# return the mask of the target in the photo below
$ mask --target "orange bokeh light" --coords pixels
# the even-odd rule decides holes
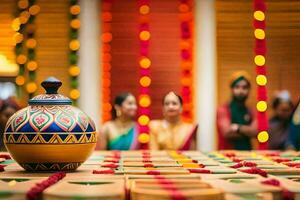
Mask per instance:
[[[191,45],[190,41],[184,40],[180,41],[180,42],[179,46],[180,44],[180,49],[190,49]]]
[[[110,72],[109,72],[106,71],[102,73],[102,78],[106,79],[110,79],[111,77],[111,76]]]
[[[27,64],[27,69],[30,71],[35,71],[38,67],[38,65],[36,61],[29,61]]]
[[[111,80],[107,78],[103,78],[102,81],[102,86],[105,87],[110,87],[111,83]]]
[[[71,19],[70,26],[74,29],[79,29],[81,25],[81,23],[79,19],[73,19],[72,21]]]
[[[193,17],[192,13],[188,12],[186,13],[184,13],[179,15],[179,19],[182,21],[189,21],[193,19]]]
[[[79,5],[74,5],[70,7],[70,13],[73,15],[78,15],[80,13],[80,9],[81,10]]]
[[[146,76],[142,76],[144,77],[141,77],[140,81],[140,85],[144,87],[149,87],[151,83],[151,81],[150,77]]]
[[[26,43],[27,48],[28,48],[32,49],[36,47],[37,43],[37,41],[35,39],[31,38],[27,40]]]
[[[69,94],[71,98],[72,99],[76,100],[77,99],[80,97],[80,93],[78,89],[73,89],[69,92],[71,93]]]
[[[16,84],[20,86],[25,84],[25,77],[20,75],[18,76],[17,76],[15,80]]]
[[[151,65],[151,60],[149,58],[145,57],[141,59],[139,63],[142,68],[146,68],[145,69],[150,67]]]
[[[102,44],[102,51],[105,52],[110,52],[111,50],[111,45],[106,43]]]
[[[150,7],[147,5],[142,5],[139,9],[140,14],[143,14],[144,15],[149,13],[150,11]]]
[[[35,15],[39,13],[40,11],[40,6],[36,5],[34,5],[29,8],[29,12],[31,15]]]
[[[14,31],[18,31],[20,28],[21,23],[19,18],[15,18],[12,22],[11,26]]]
[[[34,93],[37,89],[37,87],[36,83],[32,82],[30,82],[26,84],[26,91],[29,93]]]
[[[104,23],[105,22],[110,22],[112,20],[112,16],[111,12],[103,12],[101,15],[101,17]]]
[[[18,7],[22,9],[26,9],[27,8],[29,4],[28,0],[22,0],[18,1]]]
[[[184,70],[188,70],[192,69],[192,62],[186,61],[182,61],[180,65],[183,71]]]
[[[23,40],[23,34],[21,34],[17,32],[17,33],[14,34],[13,39],[16,44],[22,42]]]
[[[112,38],[112,34],[110,32],[106,32],[101,35],[102,42],[106,43],[111,42]]]
[[[181,84],[184,86],[191,86],[192,85],[192,81],[191,77],[185,77],[181,78]]]
[[[70,66],[69,70],[69,74],[74,77],[78,76],[80,73],[80,68],[78,66],[74,65]]]
[[[18,55],[16,60],[18,64],[25,64],[27,61],[27,57],[25,55],[21,54],[19,55]]]
[[[80,42],[78,40],[74,39],[75,40],[71,40],[69,44],[69,48],[73,51],[75,51],[79,49],[80,47]]]
[[[145,126],[146,124],[147,126],[150,120],[148,116],[146,115],[141,115],[138,119],[139,124]]]
[[[103,71],[107,71],[111,70],[111,64],[107,62],[104,62],[102,68],[103,66]]]
[[[104,109],[102,110],[108,112],[112,110],[112,105],[109,103],[104,103],[102,107]]]
[[[102,61],[105,62],[110,62],[112,58],[112,57],[110,53],[103,53],[102,56]]]
[[[141,31],[139,35],[140,39],[144,41],[149,40],[151,36],[150,32],[148,31]]]
[[[27,22],[30,16],[30,13],[27,11],[23,11],[20,13],[20,17],[19,18],[21,23],[24,24]]]
[[[190,7],[186,4],[183,3],[179,5],[178,10],[181,12],[188,12],[190,8],[188,8]]]
[[[149,95],[140,95],[139,98],[139,105],[142,107],[149,107],[151,104],[151,100]]]

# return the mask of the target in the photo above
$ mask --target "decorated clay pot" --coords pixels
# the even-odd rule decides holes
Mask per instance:
[[[41,83],[47,93],[39,95],[29,100],[29,106],[16,112],[7,122],[4,135],[4,142],[8,150],[14,159],[25,169],[29,171],[56,171],[60,170],[69,171],[74,170],[80,166],[89,156],[95,148],[97,138],[94,123],[87,115],[77,108],[72,106],[69,98],[57,93],[58,88],[63,84],[52,76]]]

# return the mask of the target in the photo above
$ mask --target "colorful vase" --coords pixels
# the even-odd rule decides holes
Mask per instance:
[[[6,125],[4,135],[4,142],[12,157],[25,169],[29,171],[71,171],[77,169],[89,156],[95,148],[97,137],[94,122],[83,112],[77,108],[72,106],[72,100],[56,92],[63,83],[53,77],[51,77],[41,83],[47,93],[39,95],[29,100],[29,106],[18,111],[9,119]]]

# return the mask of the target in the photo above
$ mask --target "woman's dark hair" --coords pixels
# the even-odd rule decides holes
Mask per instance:
[[[172,93],[178,98],[180,105],[183,105],[183,100],[181,96],[176,93],[172,91],[170,92],[165,95],[164,96],[162,100],[162,104],[164,105],[165,99],[168,94]]]
[[[123,102],[128,98],[126,97],[133,96],[133,94],[129,92],[125,92],[118,94],[115,98],[113,103],[112,112],[112,119],[116,119],[117,117],[117,113],[115,107],[114,107],[115,105],[122,106]]]
[[[294,105],[293,104],[291,100],[284,100],[281,98],[277,97],[273,100],[272,104],[272,108],[275,109],[282,103],[284,103],[284,102],[289,104],[292,109]]]

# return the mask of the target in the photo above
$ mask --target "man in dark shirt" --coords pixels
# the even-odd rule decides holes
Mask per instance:
[[[218,108],[217,113],[218,142],[218,148],[221,149],[252,150],[251,141],[251,137],[255,137],[257,134],[257,125],[255,117],[254,112],[249,109],[246,105],[246,101],[249,95],[251,86],[249,76],[246,72],[242,71],[238,71],[233,74],[231,78],[230,84],[232,95],[230,102]]]

